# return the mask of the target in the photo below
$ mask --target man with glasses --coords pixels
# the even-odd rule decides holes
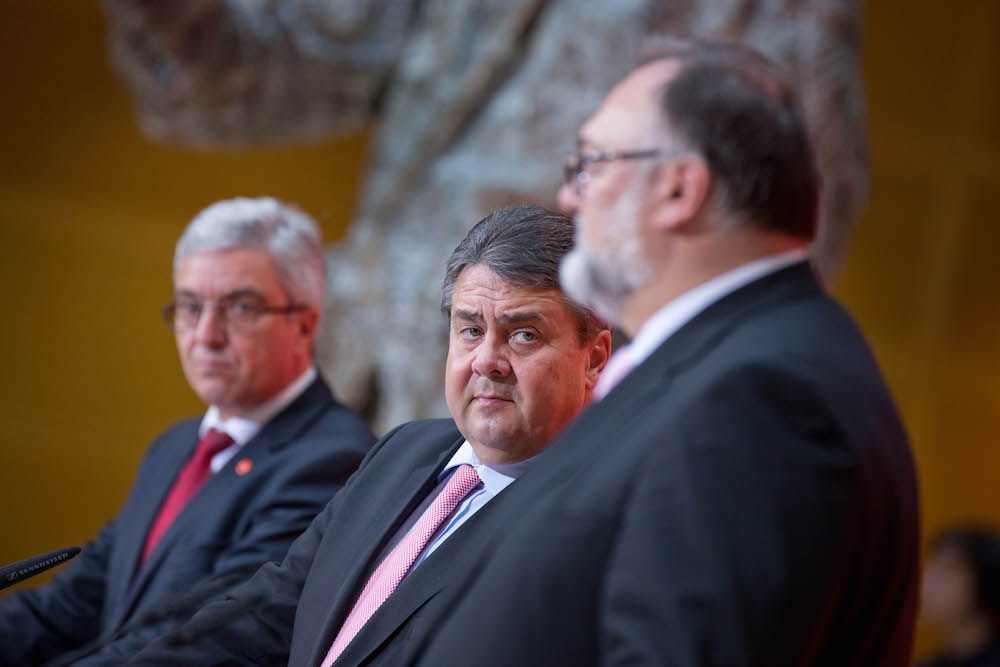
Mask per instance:
[[[47,586],[7,598],[0,605],[0,664],[39,664],[55,658],[62,664],[120,665],[149,642],[190,616],[197,608],[246,578],[263,563],[281,559],[292,542],[352,474],[375,439],[359,416],[336,401],[313,365],[313,344],[323,305],[325,276],[322,239],[314,221],[299,210],[269,198],[224,200],[207,208],[192,220],[177,244],[174,261],[175,300],[162,311],[174,333],[185,376],[195,393],[210,407],[203,417],[172,426],[149,448],[126,503],[81,555]]]
[[[561,283],[568,294],[622,327],[632,342],[614,353],[595,391],[596,400],[539,459],[502,506],[500,521],[510,528],[494,538],[449,617],[427,641],[417,665],[462,665],[893,666],[909,665],[918,565],[918,519],[915,475],[906,436],[875,361],[852,319],[818,284],[804,252],[815,232],[819,180],[803,116],[784,74],[752,50],[725,44],[667,43],[616,87],[579,132],[580,154],[567,161],[568,180],[558,195],[563,208],[577,217],[575,247],[562,262]]]
[[[178,633],[151,644],[133,662],[150,666],[273,664],[306,665],[409,665],[423,643],[465,593],[462,584],[474,571],[493,538],[511,529],[507,519],[496,521],[507,498],[554,437],[577,415],[589,398],[610,351],[610,333],[593,312],[570,301],[559,287],[559,261],[572,246],[573,224],[569,218],[531,205],[499,210],[478,223],[452,253],[445,274],[440,305],[448,319],[449,354],[444,370],[447,403],[452,417],[404,423],[379,441],[353,478],[290,549],[284,562],[266,564],[248,583],[232,591],[228,600],[205,607]],[[475,664],[459,660],[448,665]]]

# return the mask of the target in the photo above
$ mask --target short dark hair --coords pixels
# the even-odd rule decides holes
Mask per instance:
[[[448,260],[442,289],[441,306],[443,313],[450,319],[454,289],[461,273],[467,266],[480,265],[489,269],[504,281],[514,286],[544,289],[560,288],[559,269],[562,258],[573,248],[574,224],[570,217],[533,205],[520,205],[497,210],[478,222],[454,251]],[[573,301],[563,293],[564,302],[578,322],[578,334],[581,344],[593,339],[600,331],[609,328],[592,310]]]
[[[994,623],[1000,623],[1000,535],[990,527],[969,524],[950,528],[937,535],[930,545],[931,553],[948,548],[956,550],[973,576],[977,609],[988,615]]]
[[[733,212],[744,214],[754,223],[766,229],[808,239],[816,235],[819,200],[819,176],[804,114],[790,78],[779,66],[746,45],[726,42],[688,41],[662,38],[647,44],[642,54],[643,62],[666,59],[679,61],[681,69],[663,89],[660,101],[666,124],[692,149],[702,155],[718,185],[725,205]]]

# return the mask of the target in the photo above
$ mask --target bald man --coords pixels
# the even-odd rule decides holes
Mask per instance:
[[[622,81],[580,131],[580,152],[570,158],[559,202],[577,218],[576,246],[562,262],[561,281],[567,293],[623,328],[633,341],[613,355],[595,391],[596,402],[542,455],[512,491],[497,520],[510,529],[491,538],[448,619],[426,639],[415,665],[669,665],[673,667],[909,665],[918,565],[918,518],[915,476],[907,439],[875,361],[851,317],[820,287],[805,256],[815,231],[818,180],[801,111],[781,71],[747,48],[714,44],[674,44]]]

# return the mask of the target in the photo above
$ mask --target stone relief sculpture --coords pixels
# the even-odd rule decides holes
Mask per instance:
[[[823,275],[833,277],[841,264],[851,226],[867,198],[868,164],[863,95],[859,74],[861,19],[857,0],[356,0],[100,0],[109,18],[111,60],[133,95],[140,125],[153,140],[211,148],[312,140],[373,125],[375,130],[358,212],[344,240],[330,249],[327,319],[318,354],[324,370],[344,400],[369,412],[378,431],[412,418],[445,414],[442,371],[448,332],[437,307],[444,260],[472,224],[498,206],[524,201],[553,206],[564,155],[574,148],[576,130],[610,87],[633,66],[642,38],[659,35],[712,36],[743,40],[784,63],[800,82],[824,180],[820,236],[813,249],[814,260]]]

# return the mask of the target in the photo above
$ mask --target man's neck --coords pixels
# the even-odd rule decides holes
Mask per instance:
[[[710,280],[750,262],[804,246],[802,240],[781,235],[764,233],[752,228],[736,228],[720,234],[690,240],[680,239],[667,257],[654,258],[653,262],[662,268],[651,282],[632,296],[622,309],[621,318],[622,329],[633,338],[648,319],[662,307],[689,291]]]
[[[241,407],[237,406],[226,407],[216,406],[220,422],[232,418],[238,418],[260,423],[268,421],[296,398],[317,377],[314,368],[311,364],[304,368],[281,390],[257,405]]]

